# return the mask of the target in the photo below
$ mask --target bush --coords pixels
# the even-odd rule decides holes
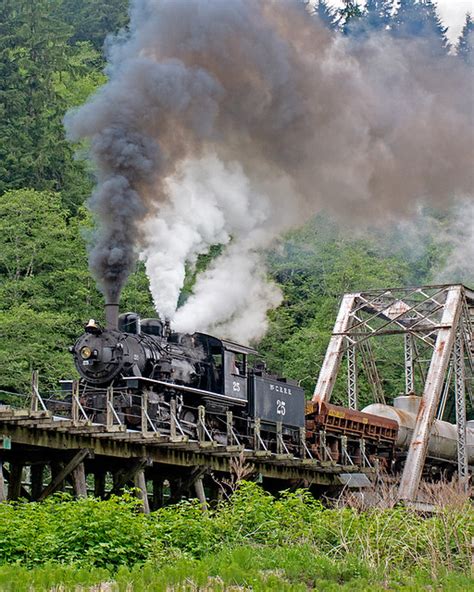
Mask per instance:
[[[138,500],[132,496],[114,497],[107,501],[101,501],[90,498],[72,501],[70,497],[60,493],[41,503],[16,502],[0,505],[0,562],[7,563],[20,562],[29,566],[47,562],[55,562],[69,564],[82,564],[86,566],[112,567],[144,561],[149,555],[154,544],[151,531],[144,515],[137,511]]]
[[[47,572],[62,574],[63,566],[74,566],[80,578],[92,568],[99,578],[113,576],[120,583],[122,577],[133,578],[135,566],[151,566],[173,580],[180,581],[183,571],[189,569],[203,578],[226,575],[229,581],[248,564],[248,570],[259,557],[264,570],[279,569],[278,561],[285,561],[285,578],[305,562],[309,576],[314,568],[321,577],[338,565],[338,577],[344,582],[356,572],[365,578],[370,574],[412,573],[415,568],[419,577],[440,578],[449,573],[467,574],[470,567],[471,539],[474,535],[474,511],[469,503],[440,507],[433,516],[426,518],[405,507],[361,511],[351,508],[325,508],[306,491],[283,492],[277,500],[253,483],[242,483],[230,500],[221,503],[215,510],[204,512],[196,501],[188,501],[161,509],[147,516],[139,511],[139,501],[131,494],[102,501],[91,498],[74,501],[64,494],[54,496],[42,503],[17,502],[0,504],[0,564],[20,564],[27,568],[48,565]],[[317,554],[318,565],[310,558]],[[7,573],[10,568],[4,567],[2,573]]]

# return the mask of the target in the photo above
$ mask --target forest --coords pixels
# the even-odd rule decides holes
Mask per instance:
[[[89,318],[102,318],[103,299],[88,269],[88,248],[95,225],[87,206],[95,181],[93,166],[87,159],[87,144],[70,144],[65,137],[63,117],[70,108],[81,104],[108,79],[105,58],[110,36],[127,29],[127,0],[3,0],[0,10],[0,193],[0,391],[27,392],[32,369],[39,370],[42,389],[57,390],[58,379],[75,376],[68,349]],[[282,305],[270,313],[270,329],[259,346],[273,370],[299,380],[310,391],[315,382],[342,293],[347,291],[386,286],[421,285],[439,281],[473,283],[473,271],[456,250],[468,243],[470,227],[459,227],[460,221],[472,218],[472,211],[461,201],[459,208],[445,211],[426,206],[413,219],[355,230],[330,218],[323,210],[303,227],[281,237],[267,254],[269,273],[285,294]],[[340,32],[355,44],[376,31],[406,39],[416,37],[426,44],[426,50],[451,60],[463,60],[473,67],[473,20],[468,14],[460,38],[454,43],[448,41],[447,32],[432,1],[399,0],[395,12],[389,0],[348,1],[338,11],[322,0],[308,7],[308,18],[321,19],[327,28]],[[154,310],[143,265],[139,263],[127,284],[121,300],[121,310],[135,310],[144,316],[153,316]],[[192,291],[196,270],[190,269],[180,300],[184,302]],[[213,254],[200,257],[196,269],[205,268]],[[397,389],[398,371],[394,367],[392,391]]]
[[[103,501],[90,497],[74,500],[63,491],[42,502],[13,501],[0,504],[0,590],[9,592],[56,591],[127,592],[145,590],[182,591],[365,590],[472,590],[473,505],[468,496],[446,483],[425,492],[435,509],[428,516],[396,503],[393,490],[382,491],[378,507],[366,508],[357,496],[320,501],[303,488],[271,496],[255,483],[236,479],[221,484],[223,495],[204,511],[197,500],[185,500],[145,515],[133,490]],[[90,317],[103,321],[104,298],[88,268],[88,256],[96,225],[88,206],[98,176],[88,156],[88,142],[71,143],[65,138],[64,117],[69,110],[83,103],[107,81],[107,54],[112,35],[118,40],[129,24],[129,0],[1,0],[0,15],[0,401],[9,393],[29,393],[32,370],[39,370],[41,392],[57,391],[60,379],[76,377],[69,349]],[[474,207],[466,195],[447,210],[425,203],[413,216],[355,228],[322,210],[303,225],[278,238],[265,254],[269,274],[284,294],[282,304],[269,313],[269,331],[257,346],[273,370],[300,381],[309,394],[314,386],[343,293],[372,288],[462,282],[474,288],[473,241]],[[339,34],[354,51],[373,34],[417,41],[421,51],[451,63],[464,62],[468,74],[474,66],[474,19],[467,14],[460,37],[453,41],[432,0],[345,0],[340,10],[323,0],[304,1],[308,19],[319,19],[331,34]],[[121,295],[121,311],[132,310],[145,317],[156,315],[143,262],[138,262]],[[180,303],[192,296],[197,273],[207,268],[221,248],[217,244],[188,268]],[[395,396],[403,389],[400,367],[384,367],[385,391]],[[367,403],[362,382],[361,404]]]

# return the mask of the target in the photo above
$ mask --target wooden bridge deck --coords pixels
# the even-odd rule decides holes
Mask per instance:
[[[64,482],[71,481],[75,495],[86,495],[93,485],[94,494],[105,498],[128,484],[135,484],[144,502],[145,511],[163,504],[163,483],[168,483],[171,500],[195,494],[205,503],[205,489],[216,488],[221,480],[228,479],[233,472],[241,470],[250,478],[256,478],[272,491],[303,485],[318,490],[340,488],[351,474],[371,475],[372,469],[349,466],[307,458],[303,459],[265,451],[248,450],[238,446],[227,446],[208,441],[193,441],[181,436],[172,437],[149,432],[131,431],[116,425],[110,426],[93,424],[89,421],[58,418],[48,411],[0,407],[0,462],[4,469],[0,473],[0,499],[24,497],[28,499],[42,499],[64,487]],[[112,483],[107,491],[106,474]],[[30,482],[24,482],[27,475]],[[5,485],[8,481],[8,495]]]

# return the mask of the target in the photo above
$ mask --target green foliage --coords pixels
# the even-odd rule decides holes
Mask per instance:
[[[138,565],[132,568],[121,567],[115,575],[104,569],[87,569],[67,566],[49,565],[30,569],[18,566],[7,566],[0,569],[0,591],[5,592],[50,592],[57,589],[66,592],[76,592],[80,590],[106,590],[110,592],[138,592],[149,590],[156,592],[189,592],[199,590],[222,592],[233,590],[250,590],[257,592],[291,591],[295,592],[313,590],[323,592],[356,592],[396,590],[400,592],[412,592],[424,590],[452,591],[457,590],[467,591],[472,589],[472,581],[469,575],[450,572],[441,573],[435,580],[416,567],[409,573],[400,572],[395,569],[386,574],[375,572],[351,557],[344,560],[335,560],[320,554],[317,548],[305,545],[297,545],[289,547],[259,547],[248,545],[241,547],[223,550],[199,560],[173,555],[169,555],[169,561],[158,569],[155,564]]]
[[[76,307],[78,291],[73,288],[79,276],[70,277],[71,269],[77,266],[76,257],[72,250],[77,241],[69,226],[58,195],[50,192],[37,192],[32,189],[6,192],[0,203],[0,358],[0,387],[6,389],[24,389],[29,386],[31,369],[36,368],[44,372],[51,383],[72,370],[67,349],[68,337],[74,334],[73,317],[66,312],[68,304]]]
[[[91,230],[90,215],[82,208],[74,218],[70,218],[58,194],[45,191],[39,192],[30,189],[5,192],[0,203],[0,389],[22,392],[29,389],[32,369],[39,369],[43,388],[57,388],[59,379],[72,376],[73,368],[71,357],[67,349],[74,341],[86,320],[102,310],[102,299],[88,270],[86,242]],[[153,309],[144,270],[141,264],[131,277],[123,296],[122,307],[152,315]]]
[[[27,186],[39,189],[57,189],[64,174],[64,151],[70,151],[66,144],[61,126],[60,105],[53,84],[55,72],[70,71],[70,51],[67,41],[71,32],[67,26],[51,15],[50,9],[58,3],[51,0],[40,0],[33,2],[26,0],[7,0],[1,4],[0,59],[1,66],[0,91],[0,191]]]
[[[128,0],[62,0],[57,12],[59,17],[67,23],[73,28],[74,32],[71,38],[71,43],[86,41],[91,43],[98,50],[102,49],[106,35],[115,33],[120,29],[125,27],[128,22]]]
[[[406,508],[360,512],[350,509],[326,509],[306,491],[284,492],[276,500],[253,483],[242,483],[229,501],[222,502],[214,511],[204,513],[194,501],[164,508],[146,517],[138,511],[139,502],[131,495],[104,501],[89,499],[72,501],[62,493],[42,503],[0,503],[0,586],[0,590],[30,590],[25,584],[35,584],[35,590],[51,589],[53,585],[95,584],[101,581],[116,581],[117,590],[126,590],[128,584],[139,590],[152,585],[154,590],[166,590],[168,586],[183,585],[191,579],[196,588],[212,585],[212,590],[224,590],[231,585],[249,586],[256,590],[342,589],[365,590],[370,585],[379,590],[396,583],[398,589],[413,589],[413,577],[420,586],[435,582],[466,582],[469,575],[471,538],[473,534],[474,514],[471,505],[440,509],[432,518],[425,518]],[[17,578],[16,588],[8,587],[13,578]],[[32,571],[27,577],[26,568]]]
[[[400,255],[383,248],[386,238],[380,239],[376,232],[359,239],[348,238],[348,230],[338,227],[324,216],[319,216],[304,228],[290,234],[285,242],[268,257],[272,277],[283,287],[284,301],[281,307],[271,313],[271,321],[269,331],[260,346],[273,370],[300,381],[309,394],[313,389],[332,329],[342,293],[380,287],[409,284],[412,265]],[[397,367],[385,373],[393,378],[386,384],[388,392],[398,393],[401,373]],[[369,387],[361,383],[361,403],[370,398]],[[334,400],[338,400],[338,391],[337,387]]]
[[[73,503],[68,496],[58,495],[40,504],[19,503],[2,505],[0,509],[2,516],[2,524],[0,528],[1,552],[2,562],[10,563],[21,562],[32,566],[39,563],[56,562],[70,564],[77,563],[102,567],[112,567],[127,563],[133,564],[146,558],[149,548],[144,515],[137,511],[137,500],[129,495],[122,498],[112,497],[108,502],[99,502],[91,498],[82,500],[78,503]]]
[[[5,0],[0,7],[0,194],[9,189],[26,187],[42,190],[62,191],[63,203],[73,212],[91,192],[91,184],[84,163],[74,159],[72,146],[66,141],[62,121],[67,109],[80,103],[103,82],[104,78],[100,71],[101,57],[89,42],[70,44],[74,29],[58,15],[62,4],[60,0]]]
[[[61,207],[60,200],[57,195],[49,192],[37,192],[33,190],[7,191],[2,197],[0,204],[0,238],[1,242],[0,259],[0,274],[10,282],[20,282],[25,279],[46,271],[53,271],[57,264],[61,264],[69,249],[65,214]]]
[[[4,311],[0,311],[0,389],[17,392],[29,392],[29,386],[31,382],[31,373],[33,369],[38,370],[42,378],[44,387],[58,387],[58,381],[62,378],[70,376],[73,370],[72,359],[66,348],[72,343],[68,338],[74,331],[70,318],[65,313],[49,312],[37,312],[24,303]]]
[[[88,41],[83,42],[78,42],[75,46],[75,51],[69,58],[70,70],[63,72],[55,72],[53,81],[53,85],[56,93],[64,102],[68,108],[78,106],[86,102],[90,95],[106,82],[106,77],[101,69],[101,55]]]

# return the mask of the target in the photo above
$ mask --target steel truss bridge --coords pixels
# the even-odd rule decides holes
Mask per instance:
[[[416,499],[426,459],[428,443],[434,419],[444,419],[448,404],[454,403],[457,428],[458,478],[462,488],[467,488],[469,483],[466,438],[466,405],[474,411],[473,388],[474,367],[473,358],[473,340],[474,292],[462,285],[441,285],[411,288],[380,289],[344,295],[329,344],[313,395],[313,402],[329,402],[339,375],[344,371],[347,379],[347,405],[355,410],[359,403],[359,389],[361,369],[371,389],[374,402],[384,402],[398,393],[384,393],[383,367],[380,363],[384,353],[388,353],[389,363],[394,364],[398,355],[400,364],[404,369],[404,394],[417,394],[421,396],[421,402],[399,489],[399,499],[409,501]],[[344,356],[347,360],[347,369],[341,368]]]

